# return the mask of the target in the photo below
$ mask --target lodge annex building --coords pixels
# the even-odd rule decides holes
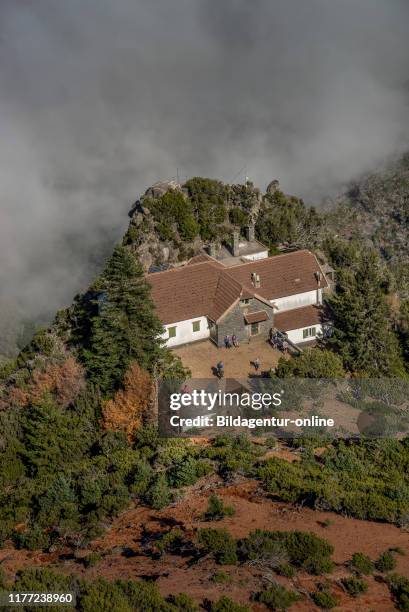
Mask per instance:
[[[248,342],[251,338],[262,334],[267,337],[270,329],[286,332],[289,340],[296,345],[314,340],[323,334],[324,318],[322,305],[324,292],[329,286],[327,275],[314,254],[306,249],[269,257],[266,248],[249,235],[252,239],[239,243],[236,235],[232,255],[228,253],[217,258],[204,253],[194,257],[183,265],[166,271],[152,273],[147,276],[152,288],[152,295],[158,315],[164,325],[165,331],[163,336],[169,348],[209,338],[218,346],[223,346],[225,336],[235,334],[240,342]]]

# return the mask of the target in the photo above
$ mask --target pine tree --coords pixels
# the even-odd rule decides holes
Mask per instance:
[[[135,361],[146,370],[152,371],[156,363],[162,359],[163,343],[160,338],[163,328],[154,311],[154,305],[150,296],[150,287],[144,276],[143,268],[126,247],[118,246],[109,260],[104,271],[93,288],[87,309],[88,313],[88,329],[82,356],[90,378],[94,382],[99,386],[104,393],[111,393],[119,386],[130,363]]]
[[[352,372],[374,376],[403,375],[402,361],[396,337],[390,328],[390,313],[382,286],[383,279],[378,260],[375,254],[371,252],[365,252],[358,255],[355,265],[348,269],[341,270],[338,275],[337,292],[329,301],[333,312],[334,331],[333,336],[329,339],[329,343],[342,357],[345,367]]]

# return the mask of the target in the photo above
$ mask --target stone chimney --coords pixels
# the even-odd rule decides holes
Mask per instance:
[[[240,253],[240,247],[239,243],[240,237],[240,231],[236,228],[233,232],[233,243],[232,248],[234,257],[238,257]]]
[[[246,235],[247,239],[249,242],[253,242],[255,239],[255,225],[253,224],[251,224],[247,226],[246,231]]]
[[[256,288],[260,288],[261,284],[260,275],[254,272],[252,274],[251,272],[251,277],[252,285]]]
[[[217,254],[217,246],[215,242],[211,242],[208,247],[209,255],[214,258],[216,258]]]

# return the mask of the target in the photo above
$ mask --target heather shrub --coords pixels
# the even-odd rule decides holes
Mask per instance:
[[[346,591],[353,597],[357,597],[364,593],[368,590],[368,584],[364,580],[354,576],[342,579],[342,583]]]
[[[322,589],[317,591],[312,594],[312,598],[315,604],[319,607],[325,610],[329,610],[334,608],[339,604],[338,598],[326,589]]]
[[[362,553],[358,552],[353,554],[350,564],[352,569],[359,575],[371,575],[374,570],[374,565],[370,558],[366,555]]]
[[[206,512],[204,514],[204,519],[206,520],[213,521],[220,520],[226,516],[232,516],[236,513],[232,506],[225,506],[223,500],[213,493],[209,498]]]
[[[222,565],[232,565],[236,564],[238,560],[237,555],[237,545],[235,541],[226,529],[217,529],[205,528],[198,531],[198,542],[206,553],[212,553],[216,561],[216,562]]]
[[[269,609],[275,611],[285,611],[295,603],[301,599],[300,595],[294,591],[289,590],[282,586],[277,584],[272,586],[268,589],[257,593],[255,597],[256,601],[264,604]]]
[[[333,567],[331,559],[333,548],[328,542],[311,533],[298,531],[290,532],[285,532],[261,530],[254,530],[240,544],[240,550],[245,559],[274,567],[278,567],[287,562],[312,574],[321,574],[331,571]]]
[[[381,554],[375,563],[375,566],[377,570],[383,573],[391,571],[395,569],[397,562],[395,557],[389,549]]]
[[[386,578],[386,582],[397,604],[399,610],[405,612],[409,612],[409,580],[405,577],[398,574],[392,574]]]
[[[210,606],[210,612],[250,612],[250,608],[248,606],[237,603],[225,596],[220,598],[217,602],[212,603]]]

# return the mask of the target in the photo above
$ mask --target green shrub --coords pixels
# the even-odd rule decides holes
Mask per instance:
[[[368,591],[368,584],[363,580],[355,576],[353,576],[346,578],[342,579],[342,583],[346,591],[353,597],[356,597]]]
[[[217,584],[224,584],[229,583],[233,580],[232,579],[229,575],[224,572],[220,571],[221,572],[216,572],[211,578],[212,582],[213,582]]]
[[[318,607],[328,610],[335,608],[339,603],[338,598],[327,590],[323,589],[317,591],[312,594],[312,598],[314,602]]]
[[[156,547],[161,555],[164,552],[174,553],[180,551],[185,542],[185,537],[183,532],[179,529],[175,528],[163,535],[156,543]]]
[[[398,609],[405,612],[409,612],[409,580],[405,577],[398,574],[392,574],[387,577],[386,581],[390,590],[398,605]]]
[[[348,445],[341,441],[329,446],[327,452],[318,459],[311,456],[303,456],[300,462],[289,463],[281,459],[271,458],[258,466],[258,474],[268,492],[277,498],[292,503],[302,503],[312,508],[330,510],[362,519],[384,521],[401,524],[406,522],[405,516],[409,516],[409,443],[405,441],[389,440],[363,440]]]
[[[232,565],[236,564],[238,560],[237,555],[237,545],[235,541],[226,529],[217,529],[205,528],[198,531],[198,541],[206,553],[212,553],[217,563],[224,565]]]
[[[226,516],[233,516],[235,513],[235,509],[231,506],[225,506],[223,500],[213,493],[209,498],[208,502],[208,506],[206,511],[204,515],[205,520],[220,520]]]
[[[35,526],[29,530],[22,533],[15,533],[13,536],[13,540],[16,548],[21,549],[25,548],[29,550],[42,550],[46,548],[50,545],[50,536],[44,530],[37,526]]]
[[[126,580],[128,581],[116,581],[116,584],[125,595],[130,605],[132,610],[140,610],[144,612],[172,612],[172,608],[170,604],[167,603],[161,595],[156,584],[152,582]]]
[[[279,565],[276,569],[275,567],[275,572],[280,575],[289,578],[293,578],[296,574],[296,568],[292,565],[289,563],[283,563],[285,564]]]
[[[68,592],[77,590],[76,580],[72,577],[60,574],[57,573],[46,568],[28,568],[18,572],[13,585],[13,590],[17,592],[48,592]]]
[[[148,489],[144,497],[145,501],[154,509],[159,510],[165,507],[170,503],[171,499],[171,493],[167,481],[165,474],[161,473],[155,478],[153,482]]]
[[[132,493],[140,497],[146,495],[152,476],[153,471],[151,466],[145,459],[141,459],[134,465],[132,470],[128,477],[128,481],[130,485],[130,489]]]
[[[182,461],[173,466],[168,473],[169,482],[174,487],[180,487],[194,484],[199,478],[209,473],[213,470],[209,463],[198,460],[192,457],[187,457]]]
[[[396,559],[389,549],[381,554],[375,563],[376,569],[382,573],[391,571],[395,569],[397,563]]]
[[[217,602],[212,603],[210,607],[210,612],[250,612],[249,606],[239,604],[225,596],[220,598]]]
[[[350,564],[352,569],[359,575],[371,575],[374,570],[374,564],[368,556],[362,553],[358,552],[353,554]]]
[[[258,602],[262,603],[271,610],[276,611],[284,611],[301,599],[300,595],[294,591],[289,590],[282,586],[277,584],[264,591],[257,593],[255,598]]]
[[[191,597],[185,593],[181,593],[179,594],[170,596],[169,601],[177,612],[198,612],[199,608],[195,601]]]
[[[101,560],[102,558],[101,554],[96,552],[93,552],[84,557],[84,563],[85,567],[93,567],[97,565]]]
[[[271,567],[279,567],[288,562],[312,574],[322,574],[332,570],[333,564],[330,557],[333,552],[332,545],[312,533],[296,531],[292,532],[287,532],[260,530],[255,530],[245,539],[240,542],[240,552],[246,559],[258,562],[263,565],[267,565]]]

